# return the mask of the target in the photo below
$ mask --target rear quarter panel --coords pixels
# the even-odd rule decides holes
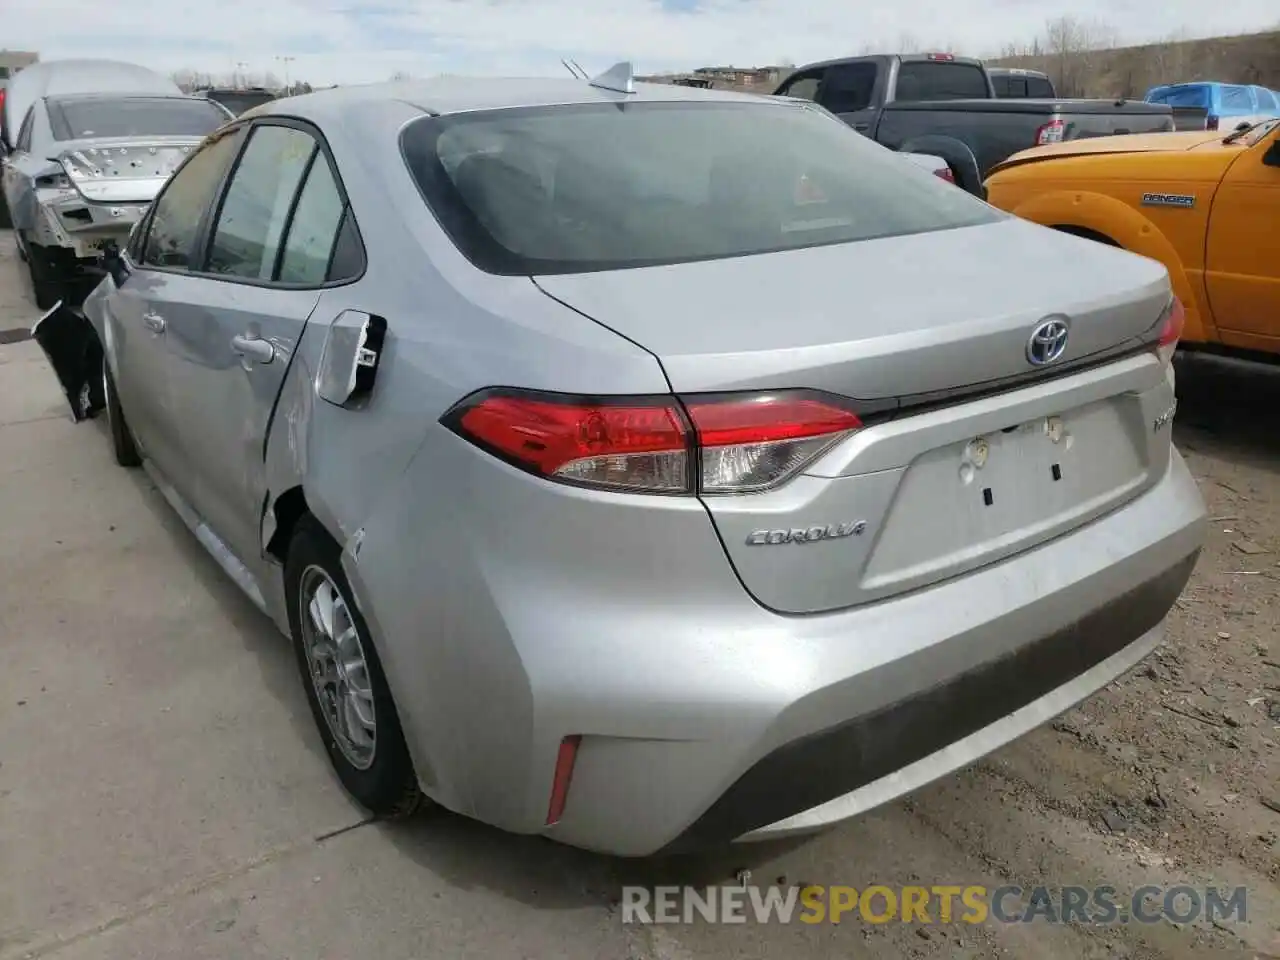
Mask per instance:
[[[1003,210],[1045,226],[1098,235],[1127,250],[1157,260],[1167,267],[1174,290],[1187,309],[1187,323],[1183,339],[1188,342],[1216,342],[1219,338],[1204,284],[1205,244],[1214,194],[1232,156],[1217,152],[1179,152],[1111,154],[1062,158],[1033,162],[997,171],[987,182],[989,202]],[[1195,198],[1190,206],[1151,205],[1143,199],[1152,193]]]

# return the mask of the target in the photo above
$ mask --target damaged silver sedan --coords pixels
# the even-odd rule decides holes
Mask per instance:
[[[47,310],[60,300],[76,302],[101,278],[97,267],[105,242],[123,242],[172,172],[205,136],[232,118],[229,112],[211,99],[182,96],[178,90],[144,89],[110,92],[76,92],[49,94],[48,89],[78,90],[93,77],[82,82],[47,86],[27,105],[4,161],[4,189],[22,258],[28,263],[37,304]]]

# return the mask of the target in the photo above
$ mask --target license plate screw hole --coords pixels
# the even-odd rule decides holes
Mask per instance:
[[[988,487],[989,488],[984,488],[982,493],[985,506],[992,506],[994,499],[992,489]]]
[[[1055,482],[1060,480],[1062,476],[1061,466],[1056,463],[1051,466],[1051,471],[1052,477]]]

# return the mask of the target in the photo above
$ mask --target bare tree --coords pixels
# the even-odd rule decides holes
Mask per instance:
[[[1051,66],[1050,72],[1060,96],[1073,97],[1084,96],[1095,58],[1091,55],[1098,51],[1116,46],[1118,38],[1114,29],[1098,21],[1084,20],[1068,15],[1051,20],[1046,24],[1044,51],[1048,55]]]

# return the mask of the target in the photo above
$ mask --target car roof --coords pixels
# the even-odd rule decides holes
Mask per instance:
[[[574,104],[635,102],[726,102],[765,103],[772,102],[756,95],[667,84],[636,83],[632,95],[592,87],[587,81],[568,78],[487,78],[441,77],[422,81],[401,81],[338,87],[275,100],[254,109],[253,116],[288,115],[319,122],[337,119],[356,108],[382,103],[402,103],[432,115],[447,115],[474,111]]]

